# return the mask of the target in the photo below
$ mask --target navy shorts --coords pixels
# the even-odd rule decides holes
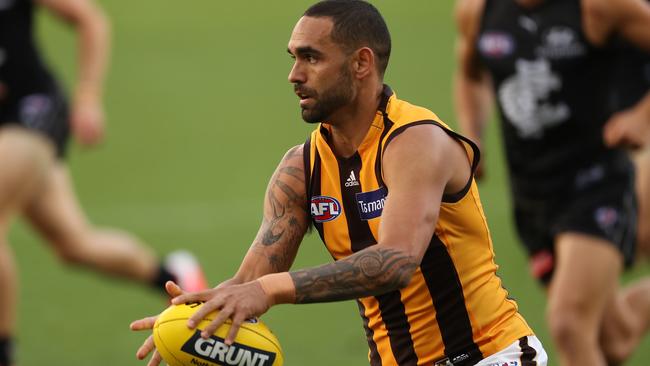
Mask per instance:
[[[16,97],[0,105],[0,126],[15,123],[30,129],[38,131],[42,133],[55,145],[58,157],[63,159],[66,151],[70,133],[68,104],[63,94],[58,87],[53,86],[42,92],[37,92]]]
[[[528,197],[514,196],[514,215],[518,233],[529,254],[531,273],[545,285],[550,281],[554,268],[554,244],[556,236],[564,232],[579,232],[607,240],[618,249],[623,256],[626,267],[630,266],[634,260],[636,245],[637,206],[634,184],[634,166],[626,155],[620,154],[613,158],[601,159],[572,174],[567,180],[563,191],[549,197],[532,199]]]

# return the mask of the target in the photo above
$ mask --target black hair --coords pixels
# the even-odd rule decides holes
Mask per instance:
[[[331,17],[334,25],[331,34],[332,40],[350,51],[363,47],[370,47],[376,56],[378,70],[382,78],[387,67],[391,51],[391,37],[384,19],[376,8],[368,2],[361,0],[324,0],[313,5],[305,11],[304,16],[315,17]]]

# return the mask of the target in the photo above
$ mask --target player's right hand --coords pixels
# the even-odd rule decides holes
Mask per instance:
[[[162,358],[155,348],[153,337],[151,334],[139,348],[136,352],[136,357],[140,360],[145,359],[149,353],[153,352],[152,356],[147,365],[148,366],[157,366],[162,362]],[[147,330],[152,330],[159,315],[144,318],[134,321],[130,325],[130,329],[134,331]],[[172,299],[173,298],[184,294],[180,287],[170,280],[165,285],[165,289]]]
[[[78,91],[75,97],[71,109],[70,122],[74,136],[79,143],[84,146],[93,146],[102,141],[105,133],[105,117],[103,107],[99,97],[90,92]]]
[[[650,143],[650,124],[643,111],[638,108],[630,108],[630,109],[615,113],[606,124],[603,131],[603,138],[606,146],[611,147],[622,146],[634,149],[638,149]]]

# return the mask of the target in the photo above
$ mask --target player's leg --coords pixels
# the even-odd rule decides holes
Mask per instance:
[[[646,259],[650,259],[650,145],[638,152],[634,155],[634,159],[636,170],[636,187],[638,203],[638,209],[637,246],[639,254]]]
[[[610,365],[620,365],[630,357],[650,327],[650,278],[643,278],[619,291],[616,297],[608,306],[603,319],[600,343]]]
[[[15,328],[17,293],[17,274],[12,251],[7,240],[9,225],[11,218],[22,209],[32,196],[36,195],[43,183],[48,167],[52,164],[53,150],[47,141],[40,136],[27,131],[19,127],[5,126],[0,128],[0,194],[0,366],[10,365],[12,361],[12,345]]]
[[[182,286],[191,290],[196,290],[206,286],[205,281],[197,264],[193,267],[187,265],[179,269],[173,266],[179,263],[161,264],[155,253],[132,234],[118,229],[96,227],[88,221],[77,200],[67,168],[62,162],[58,162],[52,170],[45,190],[39,199],[31,203],[26,212],[28,219],[53,247],[61,258],[68,263],[80,265],[112,275],[135,280],[162,288],[166,280],[180,280]],[[195,278],[194,283],[187,283],[187,277]],[[191,270],[199,274],[190,274]]]
[[[142,245],[134,238],[128,234],[117,230],[107,229],[96,229],[87,220],[82,211],[72,190],[72,186],[67,169],[62,162],[57,162],[55,167],[49,175],[47,185],[39,199],[32,202],[27,209],[26,215],[35,228],[52,244],[60,258],[69,263],[88,266],[111,274],[130,278],[142,281],[149,281],[155,276],[157,267],[156,257],[150,249]]]
[[[556,237],[556,259],[555,270],[548,292],[547,318],[551,334],[558,352],[561,365],[568,366],[588,365],[593,366],[606,366],[606,359],[600,347],[598,336],[605,310],[615,296],[618,286],[618,279],[623,267],[623,257],[615,246],[606,240],[576,232],[563,232]]]
[[[0,290],[2,294],[0,297],[0,366],[8,366],[12,361],[12,343],[15,332],[15,327],[17,296],[17,274],[12,251],[5,238],[7,233],[6,225],[0,224]]]

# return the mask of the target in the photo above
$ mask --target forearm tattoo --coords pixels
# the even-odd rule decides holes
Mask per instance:
[[[305,186],[304,170],[297,167],[303,166],[302,153],[300,147],[295,147],[286,154],[281,164],[272,177],[266,194],[267,204],[264,215],[261,229],[253,245],[255,250],[266,256],[272,268],[277,271],[287,270],[293,261],[297,247],[301,241],[308,227],[306,204],[307,199],[305,190],[299,192],[292,188],[298,185]]]
[[[296,303],[307,303],[337,301],[346,300],[381,294],[406,286],[410,281],[411,277],[417,266],[410,256],[394,249],[369,247],[334,263],[290,273],[296,288]]]

